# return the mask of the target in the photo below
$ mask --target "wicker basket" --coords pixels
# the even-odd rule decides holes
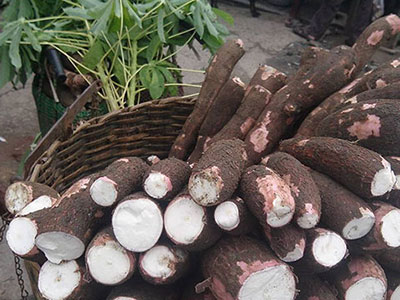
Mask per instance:
[[[138,156],[144,158],[150,155],[156,155],[162,158],[167,157],[170,148],[188,116],[194,108],[194,99],[188,99],[178,97],[156,100],[123,110],[110,113],[101,117],[94,118],[80,125],[71,136],[65,140],[57,140],[49,148],[36,162],[30,169],[26,177],[30,180],[51,186],[61,193],[77,180],[104,168],[116,159],[129,156]],[[25,263],[35,298],[43,300],[37,288],[37,284],[39,265],[26,261]]]

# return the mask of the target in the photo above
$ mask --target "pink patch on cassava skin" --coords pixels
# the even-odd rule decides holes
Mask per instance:
[[[307,87],[310,89],[314,89],[315,86],[312,84],[311,84]]]
[[[357,79],[353,81],[349,84],[343,88],[338,92],[341,94],[345,94],[352,90],[357,83],[358,85],[358,82],[362,79],[360,78]]]
[[[349,69],[345,69],[344,72],[345,76],[348,76],[346,77],[351,78],[353,73],[356,68],[356,66],[357,65],[353,64],[351,69],[347,70]]]
[[[310,80],[308,79],[304,81],[303,84],[306,85],[310,83]]]
[[[315,108],[311,113],[311,116],[313,116],[319,113],[322,109],[321,107],[319,107]]]
[[[212,280],[211,286],[212,290],[215,294],[218,299],[233,300],[234,300],[233,296],[228,292],[227,293],[226,288],[222,282],[217,277],[213,277]]]
[[[291,190],[296,196],[297,198],[299,195],[300,191],[298,187],[291,182],[291,175],[289,174],[285,174],[287,175],[282,176],[282,179],[290,186]]]
[[[164,176],[164,181],[166,185],[168,191],[169,193],[172,189],[172,184],[170,178],[168,176]]]
[[[378,44],[382,39],[384,34],[384,33],[383,29],[382,31],[376,31],[374,32],[368,37],[367,41],[368,45],[374,46]]]
[[[241,39],[237,39],[236,42],[237,46],[238,44],[240,48],[241,46],[241,49],[244,45],[243,41]]]
[[[242,270],[243,274],[238,277],[238,281],[242,286],[243,284],[249,276],[256,272],[279,265],[280,264],[278,261],[272,260],[264,262],[258,260],[253,262],[250,264],[245,263],[247,262],[240,261],[236,263]]]
[[[241,127],[240,125],[240,129],[242,133],[242,134],[246,135],[249,131],[253,126],[255,122],[254,118],[248,117],[244,123],[242,123]]]
[[[369,109],[374,108],[376,107],[376,103],[372,104],[363,104],[362,108],[361,109],[361,110],[365,110]]]
[[[387,86],[388,85],[384,80],[380,79],[378,79],[375,84],[376,84],[376,88],[382,88]]]
[[[125,158],[120,158],[122,159],[118,159],[117,162],[123,162],[128,163],[129,161],[129,160]]]
[[[342,124],[344,120],[343,119],[339,119],[338,122],[339,126],[340,125]]]
[[[354,108],[349,108],[349,109],[344,110],[340,113],[348,113],[354,110],[352,109]]]
[[[305,139],[303,140],[302,140],[298,142],[297,143],[298,146],[302,147],[306,145],[309,140],[310,139]]]
[[[208,145],[211,139],[210,137],[207,137],[204,143],[203,150],[203,152],[207,150],[209,146],[210,145]]]
[[[354,136],[358,139],[360,140],[367,139],[372,136],[379,137],[380,135],[380,129],[381,125],[379,117],[375,115],[371,115],[367,114],[367,120],[354,122],[352,126],[350,126],[347,130],[350,134],[350,136]]]
[[[307,299],[308,300],[322,300],[324,299],[320,299],[320,298],[316,296],[312,296]]]
[[[265,81],[266,80],[272,76],[276,75],[277,71],[276,69],[272,67],[266,66],[265,70],[261,75],[261,80]]]
[[[400,32],[400,18],[397,16],[393,14],[392,14],[388,16],[387,15],[386,20],[390,25],[392,29],[392,35],[394,35],[399,32]]]
[[[70,198],[73,195],[78,193],[82,190],[84,190],[88,187],[88,183],[89,183],[91,179],[89,178],[83,178],[74,184],[64,193],[62,197],[61,197],[54,203],[53,207],[57,207],[62,201],[62,200],[66,198]]]
[[[397,60],[395,60],[390,63],[394,68],[398,68],[396,67],[400,66],[400,61],[396,59]]]
[[[261,123],[256,130],[254,130],[251,134],[249,139],[252,144],[254,145],[253,150],[258,153],[260,153],[265,150],[269,142],[267,138],[269,134],[269,131],[267,130],[267,126],[271,121],[270,119],[271,111],[269,111]]]

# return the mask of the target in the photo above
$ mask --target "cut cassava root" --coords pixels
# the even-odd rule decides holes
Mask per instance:
[[[114,235],[111,227],[107,227],[96,234],[96,235],[86,249],[86,264],[87,268],[94,280],[95,280],[99,283],[106,285],[116,285],[121,284],[130,278],[134,273],[136,266],[136,256],[131,252],[126,250],[119,244]]]
[[[283,141],[280,145],[280,150],[290,154],[306,165],[331,177],[361,197],[370,198],[383,195],[390,191],[395,183],[395,177],[389,163],[381,156],[375,152],[353,144],[348,141],[327,137],[312,137],[308,139],[296,138]]]
[[[182,129],[182,131],[175,141],[168,156],[180,159],[185,159],[188,153],[189,148],[193,145],[196,139],[198,131],[210,107],[225,83],[228,79],[237,61],[244,55],[243,42],[239,39],[237,40],[231,40],[227,42],[217,51],[207,69],[205,78],[193,111],[186,121]]]
[[[5,204],[7,209],[11,214],[15,214],[22,210],[25,206],[37,198],[41,196],[47,196],[51,198],[59,198],[60,195],[53,189],[45,185],[39,183],[24,181],[11,184],[7,189],[5,193]]]
[[[126,249],[133,252],[141,252],[146,251],[155,245],[160,238],[163,228],[163,218],[161,209],[157,203],[145,194],[140,192],[128,196],[121,201],[114,210],[112,217],[112,228],[118,242]]]
[[[167,158],[169,159],[162,160],[156,164],[150,167],[144,177],[143,184],[143,189],[150,197],[161,200],[168,200],[174,197],[186,184],[191,172],[190,166],[185,162],[181,160],[174,158]]]
[[[256,240],[244,236],[238,237],[224,238],[213,247],[206,252],[202,260],[202,269],[204,277],[208,279],[210,285],[209,287],[217,299],[222,300],[259,300],[268,299],[291,300],[295,298],[296,291],[294,275],[288,266],[282,262],[269,251],[267,247]]]
[[[94,202],[101,206],[107,207],[113,205],[121,200],[128,195],[136,191],[141,186],[143,177],[149,166],[141,159],[136,157],[128,157],[126,158],[122,158],[117,160],[111,164],[103,171],[102,176],[95,180],[90,187],[90,195]]]
[[[305,229],[313,228],[318,224],[321,214],[321,200],[319,191],[306,167],[299,162],[299,161],[289,154],[281,152],[276,152],[262,159],[262,164],[263,164],[272,169],[280,175],[291,189],[292,195],[296,204],[294,219],[298,226]]]

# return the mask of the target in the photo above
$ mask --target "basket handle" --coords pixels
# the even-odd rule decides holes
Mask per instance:
[[[92,96],[95,93],[100,89],[101,85],[100,80],[96,80],[71,104],[66,110],[63,115],[52,127],[47,133],[40,141],[36,147],[30,154],[26,160],[24,167],[24,174],[26,179],[33,165],[39,158],[51,145],[55,141],[61,137],[65,137],[71,132],[72,126],[73,121],[77,115]]]

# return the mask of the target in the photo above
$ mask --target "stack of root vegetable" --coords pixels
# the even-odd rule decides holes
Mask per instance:
[[[366,29],[352,48],[340,46],[328,51],[314,46],[304,51],[299,71],[291,78],[271,67],[261,66],[247,85],[236,77],[230,79],[233,68],[244,53],[241,40],[229,41],[218,51],[207,69],[206,76],[193,112],[189,117],[166,159],[151,156],[146,161],[133,157],[119,158],[102,171],[79,180],[60,196],[50,188],[33,182],[20,182],[9,186],[6,195],[7,208],[15,215],[6,236],[11,250],[21,257],[42,263],[37,287],[46,299],[107,299],[111,300],[180,299],[248,299],[369,300],[400,299],[400,126],[400,60],[394,60],[368,73],[359,74],[383,41],[400,32],[400,18],[392,15],[377,20]]]

